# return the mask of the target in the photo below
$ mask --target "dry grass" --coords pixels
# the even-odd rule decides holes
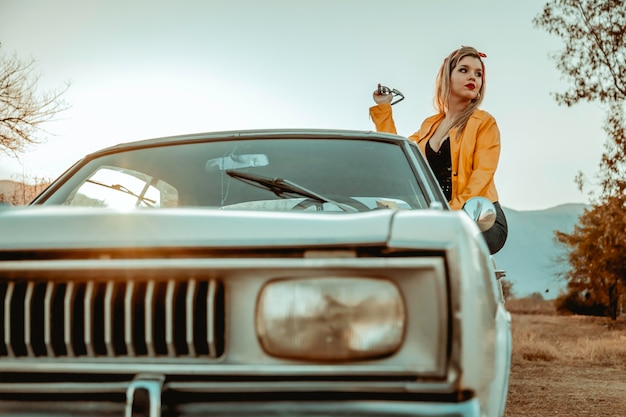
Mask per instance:
[[[535,314],[556,315],[556,309],[552,300],[546,300],[529,297],[523,298],[514,298],[506,301],[506,307],[511,313],[524,314]]]
[[[569,416],[626,417],[626,318],[622,317],[613,322],[606,318],[570,315],[572,316],[556,315],[550,301],[527,300],[507,300],[507,306],[512,314],[513,352],[510,386],[505,417],[533,416],[537,417],[565,415]]]
[[[507,300],[507,308],[513,314],[514,320],[512,326],[514,345],[514,355],[526,360],[561,361],[569,362],[573,361],[593,364],[602,363],[608,364],[626,360],[626,318],[621,318],[613,322],[609,318],[586,316],[568,315],[557,315],[552,300],[540,300],[529,298]]]
[[[561,361],[566,363],[611,365],[622,362],[626,363],[626,324],[623,319],[611,324],[604,318],[577,316],[553,316],[514,314],[512,326],[514,345],[514,359],[553,361]]]

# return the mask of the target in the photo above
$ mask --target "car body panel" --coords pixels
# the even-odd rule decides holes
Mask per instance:
[[[69,169],[27,207],[0,209],[0,295],[4,308],[0,359],[0,411],[9,415],[93,414],[99,403],[104,414],[159,415],[173,412],[177,415],[327,415],[502,416],[507,393],[511,351],[510,316],[506,311],[493,261],[477,225],[463,211],[451,211],[418,149],[407,138],[371,132],[287,129],[186,135],[121,144],[88,155]],[[278,283],[316,285],[326,280],[347,286],[346,294],[325,294],[325,310],[303,309],[314,318],[287,317],[302,344],[302,357],[287,357],[266,348],[259,325],[265,320],[258,304],[264,290]],[[398,289],[401,298],[388,304],[400,312],[401,343],[377,356],[317,359],[305,355],[319,343],[327,349],[366,329],[372,341],[383,321],[358,321],[381,303],[379,296],[355,285],[370,280]],[[357,304],[337,300],[354,294],[364,294]],[[227,173],[234,169],[247,175],[243,180]],[[57,406],[46,409],[46,398],[52,398]],[[111,208],[120,200],[132,207]],[[386,166],[378,166],[379,158],[387,158]],[[309,151],[292,156],[292,150]],[[303,296],[298,303],[312,302]],[[274,304],[289,302],[281,297]]]

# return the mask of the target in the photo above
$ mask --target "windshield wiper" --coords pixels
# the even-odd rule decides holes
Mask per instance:
[[[278,197],[285,198],[285,196],[294,195],[305,197],[324,203],[330,203],[335,205],[344,211],[349,212],[359,212],[355,208],[323,196],[293,182],[282,178],[273,178],[232,170],[226,170],[226,173],[230,176],[252,185],[271,191]]]
[[[126,187],[120,184],[114,184],[110,185],[102,183],[88,179],[86,182],[92,183],[97,185],[118,191],[122,192],[136,198],[139,201],[145,204],[149,207],[153,208],[156,201],[141,195],[137,195]]]

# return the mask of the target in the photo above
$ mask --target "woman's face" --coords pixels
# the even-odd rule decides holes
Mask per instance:
[[[452,72],[450,81],[451,91],[451,95],[462,101],[469,101],[476,98],[481,90],[483,82],[483,69],[480,59],[473,57],[467,56],[462,58]]]

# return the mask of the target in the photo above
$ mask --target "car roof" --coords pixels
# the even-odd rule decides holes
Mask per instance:
[[[296,128],[292,129],[267,129],[233,130],[198,133],[169,136],[127,142],[100,149],[86,156],[92,156],[105,153],[116,152],[138,148],[186,143],[201,142],[229,139],[246,139],[285,138],[297,138],[312,139],[319,138],[352,139],[381,140],[395,142],[408,142],[409,140],[405,137],[395,134],[379,132],[341,129],[315,129]]]

